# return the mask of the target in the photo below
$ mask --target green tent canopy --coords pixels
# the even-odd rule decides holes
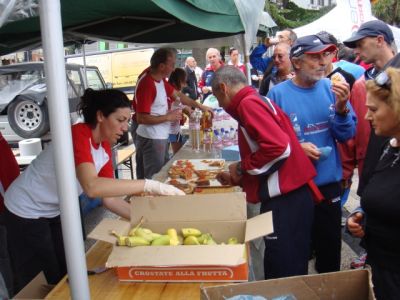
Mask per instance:
[[[88,39],[95,39],[114,40],[133,43],[171,43],[192,40],[201,40],[237,34],[245,31],[234,0],[215,0],[209,1],[197,0],[69,0],[61,0],[61,15],[65,42]],[[24,49],[38,47],[41,42],[39,16],[7,22],[0,30],[0,55],[2,55]]]

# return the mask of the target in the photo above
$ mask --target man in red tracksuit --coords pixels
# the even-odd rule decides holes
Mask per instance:
[[[314,202],[310,187],[313,187],[312,179],[317,173],[298,142],[289,118],[274,104],[268,98],[263,98],[251,87],[246,85],[247,79],[240,70],[230,66],[226,66],[217,71],[212,82],[212,89],[220,104],[239,124],[239,146],[241,161],[230,165],[228,171],[217,176],[220,182],[241,185],[246,193],[247,201],[253,203],[261,202],[261,212],[272,211],[273,217],[274,233],[265,238],[266,249],[264,259],[265,279],[307,274]]]

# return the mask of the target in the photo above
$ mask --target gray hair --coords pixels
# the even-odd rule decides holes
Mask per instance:
[[[214,78],[213,78],[211,83],[213,91],[215,91],[219,90],[219,86],[221,83],[225,83],[226,85],[230,87],[234,87],[240,85],[247,85],[247,80],[245,76],[242,71],[237,68],[233,66],[228,65],[220,68],[214,73]]]

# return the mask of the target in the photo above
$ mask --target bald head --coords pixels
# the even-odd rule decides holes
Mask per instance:
[[[188,56],[190,57],[187,57],[185,61],[185,65],[193,69],[194,67],[195,69],[196,63],[196,62],[194,58],[195,57]]]

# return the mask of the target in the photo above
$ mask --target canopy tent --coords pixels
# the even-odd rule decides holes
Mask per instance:
[[[375,19],[372,15],[370,0],[351,1],[353,0],[336,0],[337,4],[335,8],[322,17],[311,23],[294,29],[294,30],[299,37],[316,33],[323,30],[333,34],[339,41],[343,41],[351,37],[352,33],[356,31],[362,23]],[[394,34],[397,47],[400,48],[400,29],[390,26]]]
[[[93,39],[112,40],[135,43],[172,43],[193,40],[200,40],[237,34],[245,32],[245,28],[241,20],[235,1],[216,0],[210,1],[188,0],[184,1],[176,0],[138,0],[134,1],[120,0],[61,0],[61,16],[65,41],[80,39]],[[35,16],[25,19],[21,19],[5,24],[0,30],[0,55],[9,53],[32,46],[38,46],[41,42],[39,16]],[[252,8],[253,17],[261,14],[258,6],[258,12]]]
[[[211,1],[191,0],[138,0],[134,1],[124,0],[40,0],[40,19],[36,16],[7,23],[0,29],[0,55],[40,44],[42,39],[45,61],[46,80],[48,89],[48,104],[53,141],[58,193],[60,200],[61,217],[71,293],[73,299],[90,299],[79,213],[77,188],[73,156],[67,96],[63,44],[63,29],[65,41],[68,37],[84,39],[100,38],[130,42],[148,42],[155,43],[202,39],[213,37],[227,36],[243,32],[247,33],[247,40],[254,38],[259,22],[259,17],[264,4],[264,0],[255,0],[251,2],[244,0],[215,0]]]

